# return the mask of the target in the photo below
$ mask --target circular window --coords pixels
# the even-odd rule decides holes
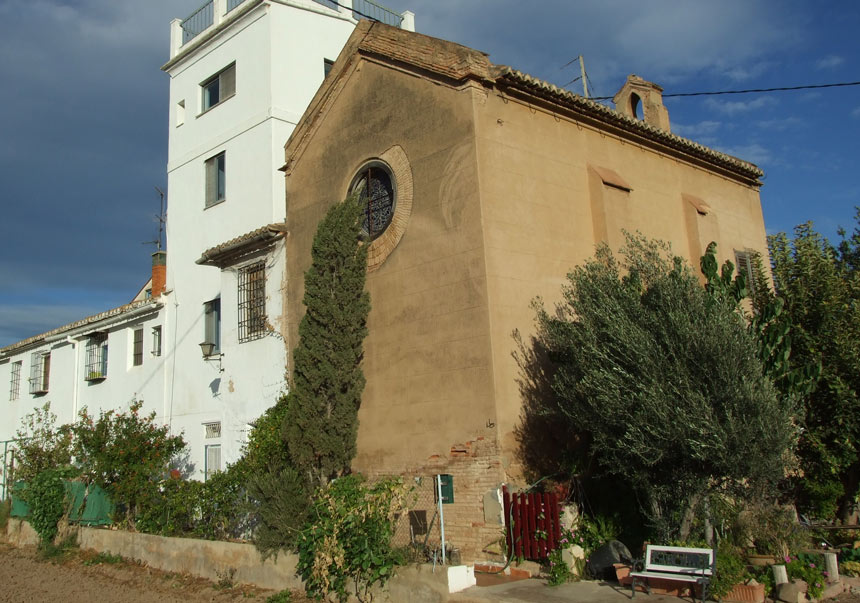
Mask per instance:
[[[392,177],[387,167],[379,163],[371,163],[361,169],[354,179],[349,192],[358,195],[363,208],[362,232],[369,240],[373,240],[380,236],[390,224],[395,212],[395,191]]]

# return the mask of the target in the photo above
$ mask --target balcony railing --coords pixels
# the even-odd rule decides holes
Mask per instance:
[[[181,45],[178,41],[171,41],[172,57],[179,50],[179,46],[186,44],[211,27],[224,19],[225,15],[242,4],[246,0],[209,0],[184,20],[178,21],[181,31]],[[408,26],[404,24],[404,16],[397,13],[371,0],[312,0],[318,4],[334,11],[352,15],[355,20],[366,19],[376,20],[392,26],[414,28],[413,22],[410,18]]]
[[[181,26],[183,34],[182,41],[183,44],[187,43],[208,28],[214,24],[214,1],[210,0],[199,8],[187,18],[182,21]]]
[[[370,0],[352,0],[353,16],[356,19],[369,19],[378,21],[394,27],[401,27],[403,16],[389,9]]]

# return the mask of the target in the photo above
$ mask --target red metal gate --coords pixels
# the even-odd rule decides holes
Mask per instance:
[[[557,548],[561,537],[560,514],[558,495],[554,493],[511,493],[505,485],[503,494],[507,545],[507,549],[514,557],[535,560],[545,559],[551,551]]]

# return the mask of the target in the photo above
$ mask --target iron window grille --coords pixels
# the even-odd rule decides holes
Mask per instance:
[[[221,438],[221,421],[216,422],[204,423],[205,433],[205,438],[210,439]]]
[[[242,343],[258,339],[264,336],[266,332],[265,285],[265,261],[260,261],[239,269],[238,290],[238,316],[239,342]]]
[[[202,98],[201,108],[203,112],[207,111],[235,94],[236,74],[235,62],[217,74],[201,84]]]
[[[162,352],[162,328],[160,325],[152,328],[152,355],[156,357],[161,356]]]
[[[13,401],[19,398],[22,363],[20,360],[11,364],[11,368],[10,391],[9,400]]]
[[[133,339],[132,362],[133,366],[141,366],[143,363],[143,328],[136,328],[133,332]]]
[[[31,357],[30,386],[29,390],[31,394],[43,394],[48,392],[49,385],[51,353],[49,352],[39,352],[33,353]]]
[[[222,152],[205,161],[205,207],[207,208],[225,200],[226,196],[226,153]]]
[[[107,378],[108,358],[108,338],[106,333],[98,333],[89,337],[86,346],[85,380],[90,381],[101,380]]]
[[[377,238],[390,224],[394,215],[395,203],[395,192],[392,178],[390,172],[379,163],[373,163],[364,167],[354,179],[350,190],[352,194],[357,194],[363,207],[362,234],[370,240]]]

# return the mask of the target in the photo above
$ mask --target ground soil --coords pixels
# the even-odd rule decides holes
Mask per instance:
[[[156,570],[134,562],[101,556],[89,551],[69,550],[55,557],[47,558],[33,547],[16,547],[0,542],[0,603],[34,602],[91,603],[95,602],[116,603],[178,603],[248,601],[264,602],[274,591],[244,586],[232,586],[226,583],[219,585],[204,579]],[[301,591],[292,592],[291,602],[310,602]]]

